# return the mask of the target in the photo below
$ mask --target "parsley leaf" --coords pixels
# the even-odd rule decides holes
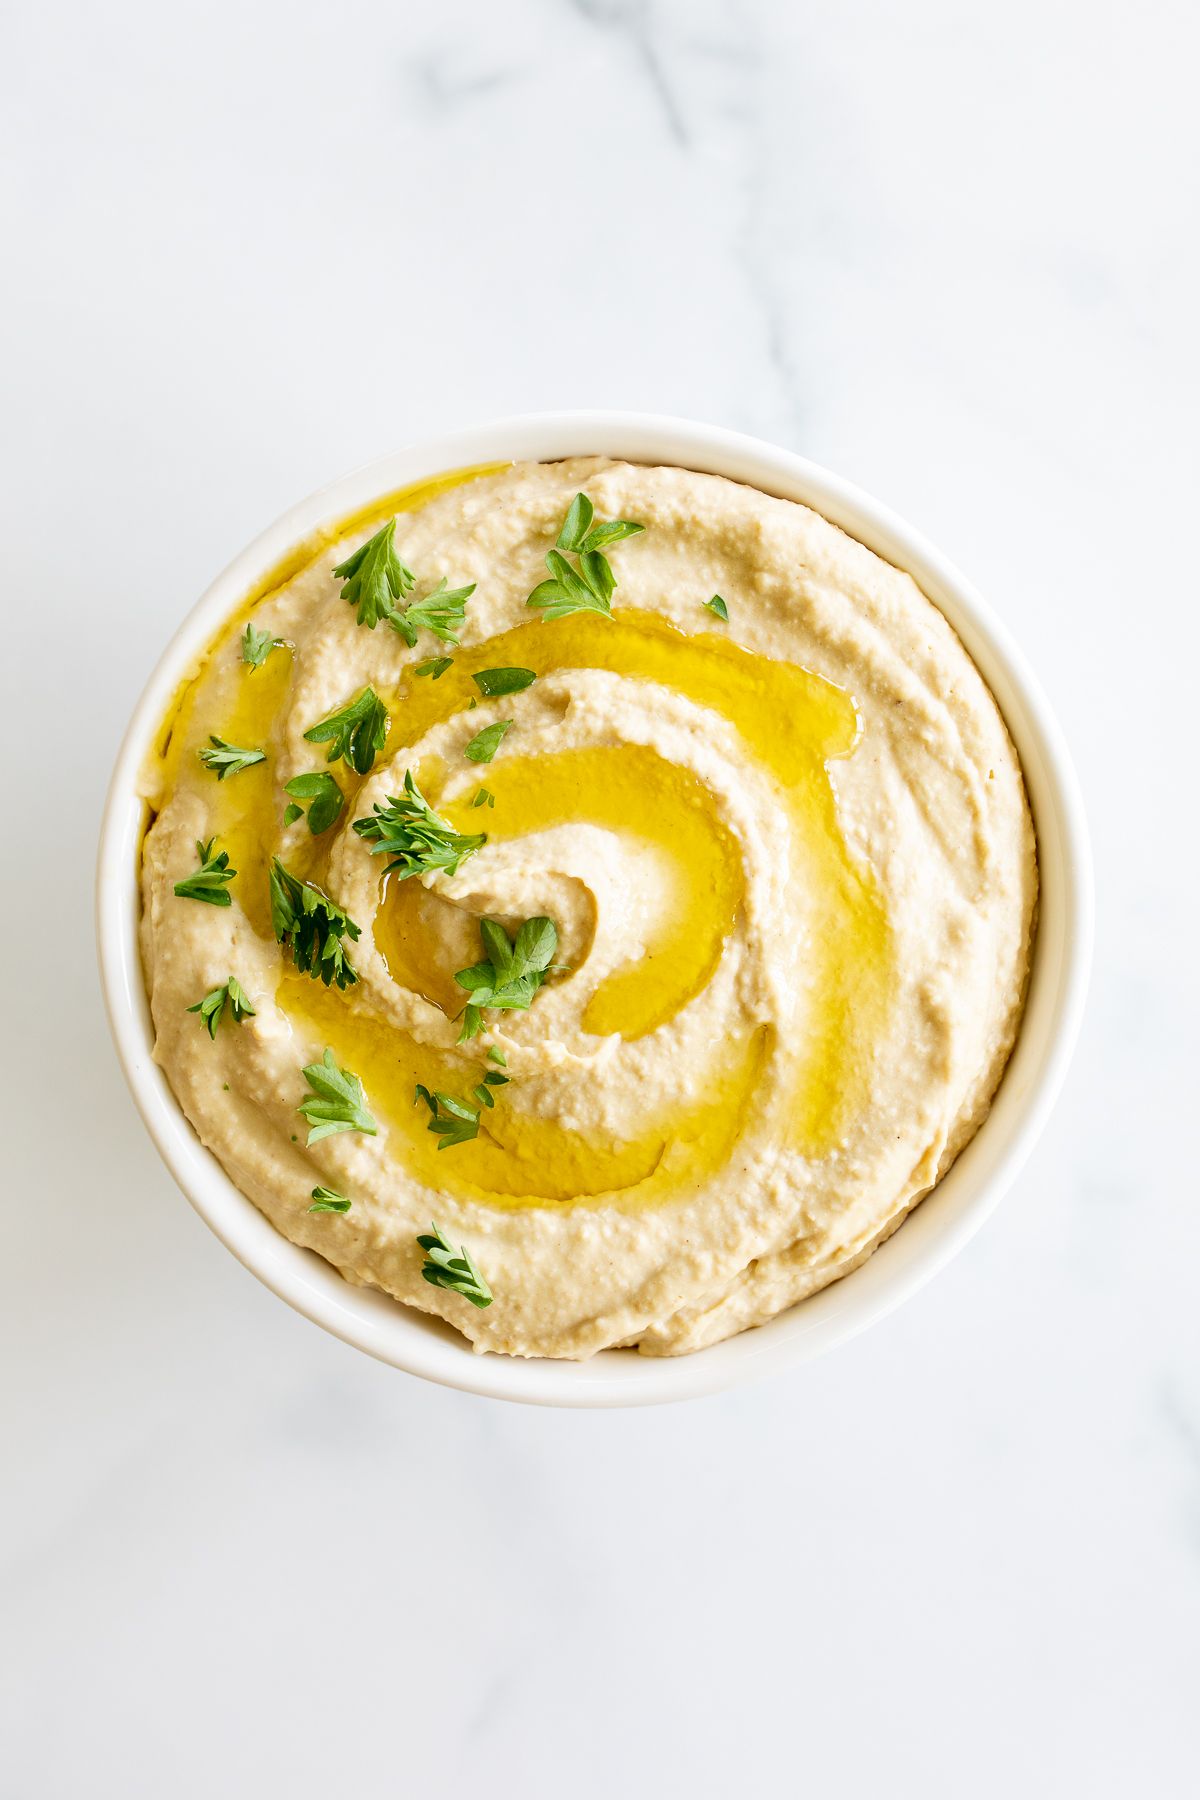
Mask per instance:
[[[355,983],[358,978],[344,951],[343,936],[355,942],[361,934],[358,925],[317,887],[292,875],[277,857],[272,859],[270,874],[270,892],[273,929],[278,941],[290,949],[296,968],[329,986],[332,982],[342,989]]]
[[[341,789],[332,775],[323,771],[314,773],[305,773],[294,777],[285,784],[285,792],[296,800],[307,800],[311,802],[308,812],[308,823],[310,831],[314,836],[323,833],[335,823],[345,803]],[[291,823],[302,814],[303,808],[289,806],[285,815],[285,823]]]
[[[557,948],[557,929],[552,920],[541,915],[525,920],[511,943],[503,926],[491,918],[481,918],[479,928],[486,959],[456,973],[455,980],[469,994],[458,1042],[468,1041],[482,1029],[484,1009],[527,1010],[546,977]]]
[[[518,693],[529,687],[537,679],[535,671],[520,667],[498,667],[475,673],[472,678],[484,697],[497,697]]]
[[[487,1052],[487,1059],[503,1068],[507,1067],[507,1060],[504,1054],[498,1047],[493,1045]]]
[[[240,1024],[244,1019],[256,1016],[255,1011],[235,977],[230,976],[226,983],[211,990],[199,1001],[187,1008],[188,1013],[197,1013],[210,1036],[214,1040],[227,1003],[234,1023]]]
[[[729,619],[728,607],[721,595],[715,594],[709,599],[701,604],[723,622],[728,623]]]
[[[616,581],[605,559],[601,559],[603,569],[608,571],[608,580],[593,568],[594,586],[587,584],[556,549],[547,553],[546,561],[553,578],[538,585],[528,597],[526,604],[542,611],[546,619],[551,620],[582,611],[593,611],[611,617],[609,598]]]
[[[490,763],[494,757],[505,734],[514,721],[510,719],[498,721],[482,729],[465,747],[464,753],[469,760],[476,763]]]
[[[187,898],[214,905],[227,907],[231,905],[231,898],[225,886],[236,876],[237,871],[229,866],[228,852],[222,851],[214,855],[214,846],[217,841],[215,837],[206,842],[196,840],[196,850],[200,866],[194,874],[174,884],[174,894],[178,897]]]
[[[482,1082],[472,1090],[474,1097],[486,1108],[493,1108],[495,1104],[495,1099],[490,1090],[494,1087],[508,1085],[511,1078],[494,1070],[484,1074]]]
[[[540,583],[528,597],[526,605],[542,611],[548,621],[582,611],[592,611],[611,617],[611,597],[617,582],[603,549],[645,530],[638,522],[619,520],[593,525],[594,507],[586,495],[579,493],[572,501],[558,535],[556,546],[545,558],[552,579]],[[576,555],[579,568],[573,569],[562,552]]]
[[[477,1138],[480,1111],[440,1090],[431,1091],[419,1083],[414,1090],[414,1106],[420,1100],[424,1100],[431,1114],[427,1129],[441,1139],[437,1147],[440,1151]]]
[[[383,749],[386,740],[388,716],[382,701],[368,685],[356,698],[304,733],[304,740],[317,743],[332,742],[326,759],[331,762],[344,758],[359,775],[366,775],[373,765],[377,753]]]
[[[578,492],[569,506],[556,541],[558,548],[572,552],[580,550],[594,516],[594,507],[586,495]]]
[[[434,681],[440,678],[453,664],[453,658],[446,656],[427,660],[417,665],[413,670],[413,674],[418,677],[431,676]]]
[[[485,787],[480,787],[471,803],[473,809],[483,806],[494,807],[495,803],[495,795]]]
[[[312,1203],[307,1210],[311,1213],[337,1213],[344,1214],[351,1209],[351,1201],[333,1189],[323,1186],[313,1188],[311,1196]]]
[[[465,835],[457,833],[429,806],[417,786],[410,771],[405,771],[403,796],[391,796],[386,806],[375,804],[372,815],[355,820],[353,829],[360,837],[375,844],[370,854],[386,853],[394,858],[383,870],[385,875],[399,870],[399,880],[438,869],[454,876],[463,860],[487,843],[486,834]]]
[[[392,518],[346,560],[333,568],[333,575],[344,580],[340,595],[357,608],[357,624],[373,629],[381,619],[391,620],[395,604],[411,591],[415,578],[400,558],[394,547],[396,519]]]
[[[606,545],[620,541],[643,531],[645,526],[631,521],[619,520],[593,526],[594,508],[586,495],[581,493],[576,495],[569,508],[556,542],[558,549],[573,553],[585,554],[603,549]]]
[[[465,602],[475,591],[475,583],[449,590],[444,576],[435,588],[421,600],[412,603],[403,612],[395,611],[389,615],[388,622],[405,640],[411,648],[416,645],[419,630],[424,628],[444,642],[457,646],[460,640],[455,634],[465,621]]]
[[[210,748],[201,748],[198,753],[199,759],[205,767],[215,772],[219,781],[266,760],[266,753],[261,749],[234,746],[218,736],[210,734]]]
[[[353,1072],[338,1066],[330,1049],[326,1048],[321,1062],[303,1067],[304,1078],[313,1092],[296,1109],[308,1120],[310,1127],[307,1142],[308,1147],[328,1136],[346,1131],[355,1131],[370,1135],[376,1135],[376,1122],[366,1107],[362,1083]]]
[[[443,1235],[436,1223],[431,1223],[431,1234],[418,1235],[417,1242],[427,1256],[421,1272],[427,1281],[467,1299],[478,1308],[485,1308],[494,1300],[491,1291],[465,1247],[456,1250]]]
[[[254,669],[261,668],[274,648],[283,646],[284,640],[274,636],[267,630],[256,631],[252,624],[248,623],[241,643],[242,661]]]

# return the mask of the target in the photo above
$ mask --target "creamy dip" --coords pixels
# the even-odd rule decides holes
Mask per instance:
[[[662,1355],[690,1351],[762,1322],[859,1265],[937,1181],[985,1117],[1019,1028],[1036,900],[1035,840],[1019,765],[997,706],[960,640],[911,580],[806,507],[710,475],[589,458],[463,473],[396,496],[299,553],[227,623],[173,706],[145,778],[152,819],[144,841],[142,947],[159,1059],[189,1120],[237,1185],[289,1239],[320,1252],[346,1277],[449,1320],[480,1350],[581,1359],[614,1344]],[[409,600],[474,583],[456,644],[360,622],[334,571],[394,513],[396,550],[416,578]],[[600,520],[636,520],[645,530],[608,546],[613,608],[553,617],[529,606],[574,495],[585,493]],[[555,923],[555,961],[525,1009],[484,1011],[478,1035],[460,1043],[465,992],[455,975],[481,960],[481,918],[514,932],[535,916]],[[357,979],[342,988],[301,972],[273,929],[269,871],[276,856],[296,881],[314,883],[359,929],[341,942]],[[406,771],[447,826],[482,843],[456,866],[402,879],[352,826],[402,792]],[[364,776],[304,735],[370,686],[387,711],[387,741]],[[306,1068],[325,1055],[358,1079],[373,1126],[308,1140]],[[430,1222],[472,1258],[493,1298],[480,1306],[423,1275]],[[334,823],[315,835],[284,789],[296,776],[325,772],[344,800]],[[175,893],[198,868],[198,844],[227,857],[226,906]],[[446,1147],[420,1089],[449,1095],[478,1117],[475,1134]],[[233,977],[248,1005],[211,1021],[190,1009]],[[222,774],[199,757],[215,738],[265,755]],[[537,679],[491,698],[474,676],[516,667]],[[280,641],[256,668],[242,658],[246,626]],[[485,726],[511,720],[489,762],[466,755]],[[314,1212],[314,1190],[350,1204]]]

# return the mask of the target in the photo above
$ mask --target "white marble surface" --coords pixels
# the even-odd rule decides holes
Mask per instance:
[[[4,1013],[3,1483],[0,1487],[0,1795],[8,1797],[500,1794],[506,1797],[782,1793],[1004,1800],[1013,1794],[1182,1797],[1196,1793],[1200,1482],[1196,757],[1197,255],[1197,13],[1183,4],[847,0],[446,0],[437,4],[24,0],[0,26],[3,203]],[[1098,962],[1084,1038],[1065,1097],[1021,1184],[965,1255],[911,1306],[828,1361],[743,1393],[657,1412],[588,1416],[509,1409],[419,1385],[325,1338],[247,1277],[179,1199],[138,1125],[109,1047],[92,966],[90,859],[107,768],[129,707],[170,628],[217,568],[283,506],[343,468],[437,427],[512,410],[587,403],[675,411],[769,434],[862,482],[931,534],[987,591],[1035,660],[1073,742],[1093,819],[1099,894]]]

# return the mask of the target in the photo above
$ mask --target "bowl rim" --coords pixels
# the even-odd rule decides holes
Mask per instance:
[[[970,1240],[1010,1187],[1040,1134],[1064,1080],[1082,1020],[1093,947],[1094,895],[1086,817],[1069,750],[1044,692],[1006,628],[963,575],[922,535],[863,490],[794,452],[742,433],[666,415],[579,409],[509,416],[418,441],[343,475],[286,510],[227,565],[182,619],[146,681],[118,751],[101,822],[96,875],[96,932],[103,997],[119,1061],[148,1133],[183,1194],[229,1250],[277,1296],[342,1340],[405,1372],[482,1396],[549,1405],[601,1406],[655,1403],[709,1394],[824,1353],[863,1330],[917,1292]],[[913,577],[958,633],[995,695],[1021,758],[1038,834],[1041,883],[1039,928],[1022,1029],[989,1115],[947,1175],[861,1268],[755,1329],[679,1358],[646,1358],[633,1351],[604,1351],[584,1363],[478,1354],[450,1327],[372,1290],[353,1287],[317,1255],[281,1236],[205,1149],[153,1059],[153,1033],[140,961],[138,857],[145,808],[137,785],[146,750],[175,690],[222,622],[287,551],[317,530],[400,488],[445,471],[482,464],[591,454],[714,472],[808,505]]]

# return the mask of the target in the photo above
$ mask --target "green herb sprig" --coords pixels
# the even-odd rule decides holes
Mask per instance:
[[[305,773],[292,778],[285,785],[285,791],[295,802],[309,801],[307,820],[310,832],[315,836],[323,833],[335,823],[344,806],[344,796],[335,778],[326,771]],[[303,815],[303,806],[291,803],[284,812],[284,823],[290,824]]]
[[[444,642],[456,647],[460,641],[456,633],[464,624],[467,599],[475,592],[476,583],[449,590],[444,576],[436,587],[421,600],[413,602],[402,611],[393,611],[388,618],[389,625],[402,636],[409,647],[415,647],[420,629],[425,629]]]
[[[356,607],[357,623],[373,630],[378,623],[385,622],[415,648],[420,630],[424,628],[443,641],[457,646],[459,640],[456,633],[465,620],[465,601],[476,591],[474,582],[451,590],[444,576],[429,594],[403,608],[399,604],[413,591],[416,577],[402,560],[394,545],[396,522],[394,517],[332,572],[343,580],[342,597]]]
[[[357,608],[357,624],[373,629],[382,620],[391,620],[396,603],[412,590],[416,579],[401,559],[393,544],[397,520],[393,517],[347,559],[333,569],[334,576],[343,579],[341,596]]]
[[[308,1120],[310,1127],[307,1142],[309,1147],[328,1136],[348,1131],[377,1135],[376,1122],[366,1106],[363,1085],[355,1073],[338,1065],[331,1049],[326,1048],[321,1062],[305,1066],[302,1073],[312,1092],[296,1109]]]
[[[462,1016],[459,1043],[470,1040],[482,1029],[484,1009],[527,1010],[548,975],[558,946],[557,928],[551,919],[540,915],[524,921],[511,942],[501,923],[486,917],[478,922],[486,959],[456,973],[455,980],[470,996]]]
[[[482,1082],[472,1090],[473,1096],[479,1101],[481,1106],[490,1109],[495,1106],[495,1098],[491,1091],[493,1087],[508,1085],[510,1081],[509,1077],[497,1071],[489,1071],[483,1075]]]
[[[268,630],[258,631],[248,622],[241,643],[242,662],[254,669],[261,668],[275,647],[283,647],[285,640],[272,635]]]
[[[225,983],[211,990],[197,1002],[187,1008],[187,1012],[199,1014],[201,1022],[213,1040],[216,1036],[217,1030],[227,1006],[234,1022],[240,1025],[245,1018],[255,1017],[256,1013],[236,978],[231,975]]]
[[[226,908],[231,905],[231,898],[226,886],[238,872],[229,866],[229,854],[225,850],[214,854],[214,846],[217,841],[215,837],[206,841],[197,840],[195,845],[200,866],[194,874],[174,884],[173,892],[176,896]]]
[[[586,495],[579,492],[572,501],[558,535],[555,549],[548,552],[545,559],[551,578],[539,584],[528,597],[526,605],[541,611],[548,621],[582,611],[592,611],[611,618],[611,596],[617,583],[604,549],[645,530],[642,524],[622,519],[593,525],[594,507]],[[567,554],[576,556],[576,568],[567,561]]]
[[[459,834],[428,805],[410,771],[405,771],[403,795],[390,797],[385,807],[376,802],[372,814],[354,821],[354,832],[373,845],[371,855],[385,853],[394,859],[385,866],[384,874],[396,873],[400,880],[436,870],[454,876],[463,860],[473,854],[487,842],[486,834]]]
[[[422,1084],[417,1084],[414,1093],[414,1105],[423,1099],[431,1114],[427,1129],[439,1137],[438,1151],[444,1150],[477,1138],[480,1110],[440,1090],[431,1091]]]
[[[729,623],[729,614],[727,604],[720,594],[714,594],[710,599],[703,602],[704,607],[725,623]]]
[[[373,765],[377,753],[382,751],[386,740],[388,717],[385,706],[371,687],[367,685],[355,699],[303,733],[305,741],[331,744],[326,760],[332,763],[343,758],[360,775],[366,775]]]
[[[361,928],[318,887],[291,874],[277,857],[272,859],[270,874],[270,892],[272,923],[277,940],[289,949],[298,970],[329,985],[345,988],[356,984],[358,977],[345,952],[344,938],[357,942]]]
[[[475,673],[472,678],[484,697],[498,697],[518,693],[529,687],[537,678],[535,671],[521,667],[497,667]]]
[[[432,1284],[461,1296],[480,1309],[492,1304],[493,1294],[465,1247],[456,1248],[447,1240],[434,1221],[431,1225],[431,1233],[418,1236],[417,1243],[427,1255],[421,1272],[424,1278]]]
[[[323,1186],[317,1186],[312,1190],[311,1197],[312,1204],[308,1208],[309,1213],[330,1213],[345,1214],[351,1209],[351,1200],[333,1189]]]
[[[497,721],[484,728],[471,739],[464,748],[464,753],[468,760],[478,764],[491,763],[505,735],[513,723],[511,719]]]
[[[217,779],[221,781],[267,759],[265,751],[259,748],[245,748],[233,745],[218,736],[210,734],[210,748],[203,748],[198,751],[199,759],[206,768],[216,773]]]

